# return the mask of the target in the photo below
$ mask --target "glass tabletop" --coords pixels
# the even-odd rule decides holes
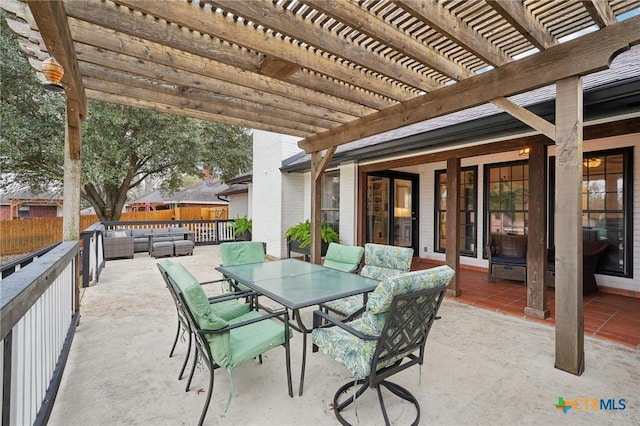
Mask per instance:
[[[351,273],[343,272],[295,259],[283,259],[285,260],[215,268],[225,275],[238,281],[290,309],[297,309],[356,294],[372,291],[378,285],[379,281]]]

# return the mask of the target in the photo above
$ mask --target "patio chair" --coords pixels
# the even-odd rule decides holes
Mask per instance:
[[[323,266],[349,273],[356,272],[360,269],[360,265],[364,252],[364,248],[359,246],[348,246],[337,243],[330,243],[328,247]]]
[[[216,315],[199,285],[179,286],[169,274],[169,280],[178,297],[178,304],[191,329],[195,331],[196,353],[189,381],[190,382],[199,356],[203,359],[210,372],[208,391],[198,424],[202,425],[206,416],[212,395],[215,370],[220,367],[227,369],[230,380],[228,400],[224,410],[226,412],[231,402],[233,391],[233,369],[251,359],[259,357],[264,353],[277,346],[283,346],[285,350],[285,361],[289,397],[293,397],[290,361],[290,348],[289,341],[292,335],[287,311],[283,310],[263,315],[255,311],[251,311],[237,318],[227,321]],[[280,320],[272,322],[272,318]]]
[[[174,302],[177,311],[178,321],[176,333],[169,356],[173,356],[178,341],[181,335],[187,334],[188,338],[187,352],[179,374],[178,379],[181,380],[190,357],[193,340],[192,341],[193,332],[190,328],[186,317],[182,314],[179,308],[178,296],[173,290],[168,277],[171,274],[174,280],[180,282],[184,281],[185,285],[197,283],[202,285],[180,264],[175,264],[169,260],[161,260],[157,265]],[[231,320],[247,313],[251,310],[251,304],[239,303],[236,297],[244,297],[245,293],[238,294],[234,294],[232,298],[228,295],[212,297],[208,298],[212,310],[219,316],[225,320]]]
[[[220,244],[220,254],[222,262],[222,266],[231,266],[264,262],[265,260],[266,245],[264,243],[255,241],[240,241],[236,242],[228,242]],[[236,282],[225,277],[225,280],[231,284],[231,288],[234,288],[243,291],[249,290],[249,288],[242,284]]]
[[[379,280],[398,275],[410,271],[411,263],[413,256],[413,249],[386,245],[367,243],[364,249],[365,264],[360,272],[360,275]],[[366,295],[355,295],[322,304],[320,307],[327,313],[331,312],[349,319],[353,318],[363,311],[366,300]]]
[[[406,389],[387,380],[391,376],[416,364],[423,365],[426,340],[446,292],[447,286],[455,274],[447,265],[425,270],[410,272],[383,280],[371,294],[367,302],[366,309],[360,318],[345,323],[319,310],[314,312],[314,328],[312,335],[315,351],[318,347],[326,354],[344,365],[355,379],[338,388],[334,396],[333,409],[338,421],[344,425],[350,424],[343,416],[342,411],[354,402],[368,389],[376,389],[385,424],[390,424],[381,390],[383,386],[400,398],[411,402],[418,412],[412,425],[418,425],[420,418],[420,407],[416,398]],[[345,401],[339,401],[352,386],[354,391]]]

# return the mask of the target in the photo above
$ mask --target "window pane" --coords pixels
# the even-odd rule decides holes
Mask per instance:
[[[476,192],[475,183],[477,170],[474,168],[469,168],[460,172],[459,200],[460,204],[459,221],[459,230],[458,235],[460,239],[460,247],[461,253],[475,255],[476,226],[475,224]],[[444,252],[446,248],[446,186],[439,183],[447,181],[446,172],[442,171],[436,171],[436,180],[440,194],[436,194],[436,208],[438,212],[436,218],[436,251]],[[494,178],[499,179],[499,174],[496,173]],[[499,190],[499,183],[496,183]]]
[[[625,251],[627,232],[625,228],[626,218],[624,209],[625,179],[631,179],[624,174],[624,166],[625,156],[630,154],[625,152],[608,155],[599,155],[592,153],[585,154],[585,159],[583,163],[583,220],[582,220],[584,240],[607,241],[610,245],[599,263],[598,272],[604,272],[623,273],[628,272],[629,265],[624,264],[629,255]]]

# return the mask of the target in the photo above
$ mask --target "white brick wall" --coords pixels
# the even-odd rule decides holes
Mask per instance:
[[[302,209],[300,195],[302,179],[299,174],[282,175],[280,171],[282,160],[291,156],[300,151],[297,146],[297,139],[284,135],[264,131],[254,130],[253,135],[253,181],[251,197],[251,208],[253,223],[253,240],[267,242],[267,253],[272,256],[283,257],[286,251],[283,235],[291,215],[296,216],[296,209]]]
[[[355,245],[356,240],[357,220],[357,164],[353,163],[344,164],[339,167],[340,173],[340,209],[339,213],[340,223],[340,235],[341,243],[347,245]]]

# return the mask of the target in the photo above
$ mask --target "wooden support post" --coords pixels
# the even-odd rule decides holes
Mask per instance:
[[[584,331],[582,277],[582,251],[581,216],[582,212],[581,197],[582,173],[583,112],[582,81],[581,77],[572,77],[556,82],[556,136],[557,154],[556,158],[555,235],[555,307],[555,336],[556,340],[555,367],[579,376],[584,370]]]
[[[545,279],[546,267],[546,170],[546,146],[539,144],[530,146],[529,159],[529,176],[527,254],[527,305],[524,310],[525,315],[533,316],[539,318],[547,318],[550,314],[547,304]]]
[[[65,144],[64,157],[63,212],[63,241],[78,241],[80,236],[80,204],[81,172],[81,133],[82,129],[80,115],[80,110],[78,101],[68,98],[66,108]]]
[[[321,264],[321,219],[321,195],[322,191],[321,182],[322,176],[327,166],[335,151],[336,147],[332,147],[326,150],[324,157],[321,151],[311,153],[311,237],[310,260],[312,263]]]
[[[447,161],[447,174],[446,225],[446,265],[452,268],[456,272],[449,285],[447,294],[455,297],[460,295],[461,291],[459,285],[459,274],[460,258],[459,253],[460,249],[459,236],[459,223],[460,201],[459,193],[460,165],[460,158],[449,158]]]

